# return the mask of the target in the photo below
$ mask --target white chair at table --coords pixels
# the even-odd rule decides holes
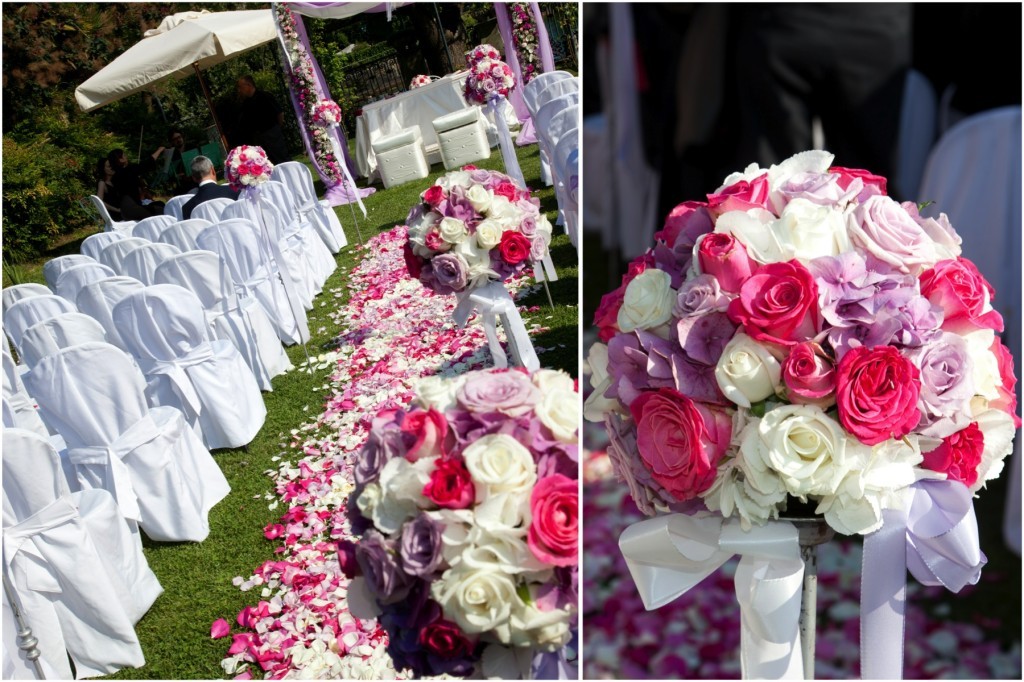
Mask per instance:
[[[65,271],[56,282],[55,293],[70,301],[75,302],[78,294],[82,287],[92,282],[116,276],[115,272],[107,266],[93,262],[88,264],[76,266]]]
[[[166,215],[154,215],[146,218],[137,222],[131,232],[131,236],[144,239],[151,242],[157,242],[161,233],[172,225],[176,223],[177,219],[172,216]]]
[[[288,223],[287,218],[273,205],[266,201],[261,201],[258,208],[248,201],[243,200],[226,209],[222,221],[231,219],[244,220],[254,229],[269,257],[292,282],[297,296],[306,310],[312,309],[313,298],[322,290],[322,283],[318,272],[314,271],[310,264],[310,256],[304,252],[304,242],[300,238],[289,236],[286,231]],[[265,242],[272,239],[273,244]]]
[[[70,268],[85,264],[97,263],[95,259],[87,255],[81,254],[71,254],[54,258],[47,261],[43,266],[43,275],[47,285],[54,292],[56,292],[56,284],[62,274]]]
[[[53,291],[48,287],[42,284],[36,283],[26,283],[22,284],[18,284],[7,287],[2,290],[2,309],[4,313],[15,303],[26,298],[43,295],[52,295]]]
[[[103,201],[97,195],[90,195],[90,201],[100,214],[101,218],[104,223],[104,230],[110,232],[130,232],[136,221],[114,221],[110,215]]]
[[[21,614],[39,641],[40,656],[64,679],[72,679],[69,656],[78,678],[110,674],[124,667],[141,667],[146,663],[134,626],[163,590],[144,558],[138,536],[133,534],[108,492],[97,489],[70,494],[52,447],[42,436],[19,429],[10,429],[3,432],[3,505],[4,569],[11,580]],[[16,632],[5,628],[5,640]]]
[[[163,243],[152,243],[147,245],[134,249],[125,256],[122,269],[122,274],[137,279],[145,284],[150,285],[155,283],[154,277],[157,267],[169,259],[182,253],[177,247]]]
[[[190,219],[203,219],[214,223],[218,222],[225,208],[236,202],[232,199],[221,197],[210,199],[196,206],[191,212]]]
[[[182,209],[185,203],[193,198],[194,194],[185,194],[172,197],[165,203],[164,216],[172,216],[177,221],[181,221],[184,219]]]
[[[288,293],[279,277],[264,247],[257,227],[247,220],[229,220],[207,228],[197,239],[199,248],[217,253],[226,264],[239,296],[255,298],[267,314],[280,340],[286,345],[300,343],[310,340],[305,310],[301,301],[296,299],[290,302]]]
[[[146,285],[134,278],[123,276],[118,276],[91,283],[82,288],[75,301],[79,311],[86,314],[96,320],[104,329],[107,342],[116,346],[123,350],[129,351],[113,321],[112,314],[113,307],[125,297],[131,293],[143,289]]]
[[[174,245],[182,252],[198,250],[197,238],[199,234],[214,223],[202,219],[194,218],[187,220],[182,220],[161,233],[159,242]]]
[[[371,148],[376,158],[378,168],[383,184],[386,189],[412,181],[425,178],[429,175],[430,166],[427,161],[419,127],[410,127],[393,134],[379,137],[371,142]]]
[[[299,162],[285,162],[274,167],[272,179],[283,183],[290,188],[296,200],[298,212],[313,221],[319,235],[332,253],[338,253],[340,249],[348,245],[347,238],[337,215],[327,200],[318,200],[309,168]]]
[[[68,446],[68,455],[82,489],[102,488],[113,495],[124,518],[133,521],[155,541],[201,541],[209,535],[208,511],[230,492],[230,487],[210,453],[187,423],[181,411],[172,407],[150,407],[147,403],[145,378],[131,357],[110,344],[91,342],[64,349],[43,359],[26,378],[27,389],[38,400],[42,415],[56,423]]]
[[[131,250],[151,243],[144,239],[133,237],[129,237],[112,243],[103,248],[98,258],[99,262],[109,267],[118,274],[123,274],[121,270],[124,258]]]
[[[40,322],[26,330],[22,342],[26,364],[31,368],[44,358],[64,348],[91,341],[106,342],[106,333],[101,324],[89,315],[79,312],[68,312]]]
[[[100,254],[103,248],[115,241],[119,241],[129,237],[129,235],[121,232],[101,232],[89,236],[84,239],[80,248],[81,253],[99,261]]]
[[[272,180],[261,185],[261,196],[265,197],[277,209],[284,220],[283,233],[289,241],[297,240],[317,283],[317,294],[322,289],[323,285],[336,268],[337,264],[329,249],[320,237],[312,222],[303,216],[294,208],[297,203],[295,196],[287,186],[281,182]],[[238,217],[248,217],[232,210],[225,210],[221,218]]]
[[[291,363],[266,312],[255,298],[238,296],[226,263],[214,252],[198,250],[172,257],[156,269],[155,283],[177,285],[188,289],[196,295],[202,304],[214,337],[232,342],[241,354],[263,391],[272,391],[271,379],[291,368]]]
[[[23,299],[12,305],[3,315],[3,326],[14,347],[18,351],[19,355],[23,354],[21,344],[24,333],[28,328],[39,322],[64,313],[77,311],[75,304],[57,295],[51,294],[35,296]]]
[[[256,379],[235,347],[228,341],[219,339],[211,341],[202,304],[194,293],[182,287],[168,284],[157,284],[128,295],[113,308],[113,319],[132,355],[138,360],[147,380],[147,393],[151,404],[172,406],[181,410],[190,424],[198,423],[202,430],[204,442],[211,449],[240,447],[249,443],[262,427],[266,416],[266,408]]]

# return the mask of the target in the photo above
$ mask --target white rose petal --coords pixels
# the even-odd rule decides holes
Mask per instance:
[[[744,246],[750,258],[759,263],[763,264],[788,261],[794,256],[780,240],[772,227],[777,218],[765,209],[756,208],[745,211],[729,211],[720,215],[715,224],[715,232],[731,235]]]
[[[984,436],[984,445],[981,462],[978,467],[978,478],[975,484],[969,489],[974,494],[983,487],[987,481],[997,478],[1003,470],[1005,457],[1011,453],[1014,447],[1013,443],[1016,432],[1012,418],[1006,412],[996,409],[992,409],[984,412],[976,417],[976,421]]]
[[[628,332],[638,329],[648,329],[662,325],[670,321],[676,293],[671,287],[671,276],[666,272],[656,269],[648,269],[638,275],[627,285],[618,315],[617,323],[621,331]]]
[[[832,207],[818,205],[806,199],[799,198],[791,201],[783,211],[781,216],[773,225],[773,229],[786,252],[805,263],[815,258],[826,256],[835,256],[852,249],[847,232],[845,216],[841,211]]]
[[[477,501],[483,501],[488,495],[506,492],[521,493],[531,489],[537,478],[536,467],[531,452],[512,437],[504,434],[493,434],[482,437],[467,447],[463,452],[463,458],[477,488]]]
[[[741,407],[750,408],[752,404],[775,394],[781,383],[781,364],[767,347],[757,342],[742,332],[737,332],[725,347],[715,370],[715,376],[718,384],[726,398]]]
[[[454,245],[462,243],[466,238],[468,234],[468,230],[464,222],[455,218],[445,217],[440,221],[439,228],[439,232],[442,239],[447,242]]]

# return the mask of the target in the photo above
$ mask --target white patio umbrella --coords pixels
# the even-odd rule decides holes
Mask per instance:
[[[83,111],[91,111],[144,89],[149,85],[168,78],[183,78],[193,73],[199,77],[206,99],[223,138],[223,131],[217,119],[208,89],[202,78],[201,70],[218,64],[277,38],[276,28],[271,9],[211,13],[207,10],[176,13],[165,18],[157,28],[147,31],[142,39],[78,87],[75,92],[76,100]]]

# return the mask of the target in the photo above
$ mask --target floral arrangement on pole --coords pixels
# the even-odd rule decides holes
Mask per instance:
[[[526,653],[536,668],[545,656],[560,658],[576,627],[578,570],[578,393],[573,379],[563,372],[541,369],[531,376],[524,371],[491,369],[472,372],[454,378],[430,377],[420,382],[412,409],[383,411],[376,416],[355,470],[356,489],[350,498],[354,531],[363,533],[358,543],[342,542],[338,553],[344,572],[354,579],[349,594],[365,588],[372,597],[390,639],[389,651],[398,669],[409,668],[418,676],[448,674],[517,677],[528,671],[508,669],[510,649]]]
[[[967,500],[1000,473],[1021,419],[1017,416],[1012,358],[998,337],[1004,322],[990,304],[996,293],[973,263],[961,256],[961,240],[945,216],[925,218],[914,203],[898,203],[886,195],[886,179],[866,171],[831,167],[832,154],[805,152],[765,171],[755,165],[731,175],[706,202],[684,202],[671,211],[654,247],[631,264],[620,288],[605,296],[594,318],[602,341],[590,352],[596,387],[585,408],[588,420],[607,419],[614,467],[645,514],[697,506],[740,520],[746,529],[777,518],[794,499],[806,503],[840,534],[870,534],[882,527],[885,510],[905,508],[908,489],[924,479],[949,481]]]
[[[468,165],[459,170],[447,173],[421,194],[422,201],[413,208],[407,217],[408,239],[405,248],[405,258],[410,275],[438,294],[457,294],[486,285],[490,281],[502,282],[519,275],[545,256],[552,237],[552,225],[541,212],[539,200],[530,196],[530,190],[522,187],[505,174]]]
[[[410,82],[409,87],[410,90],[429,84],[432,81],[429,75],[420,74],[413,77]]]
[[[268,158],[262,147],[244,145],[231,149],[225,161],[225,176],[233,190],[242,190],[255,188],[270,180],[274,165]]]
[[[514,45],[522,79],[524,85],[529,83],[534,77],[543,71],[540,58],[537,28],[529,3],[525,2],[513,2],[508,5],[511,18],[513,43]]]
[[[470,72],[466,79],[464,93],[467,102],[479,104],[485,104],[490,99],[498,96],[506,97],[515,85],[515,79],[512,69],[504,62],[499,59],[489,57],[485,57],[471,63]]]
[[[332,100],[319,100],[314,107],[312,121],[314,126],[322,129],[326,129],[336,125],[339,125],[342,119],[342,112],[340,106]]]
[[[472,68],[474,64],[484,59],[497,60],[501,60],[501,53],[493,46],[489,44],[480,44],[465,54],[466,63],[468,68]]]

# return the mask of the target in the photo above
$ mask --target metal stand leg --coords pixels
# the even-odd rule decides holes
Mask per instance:
[[[547,279],[542,281],[549,302],[549,306],[554,309],[553,299],[552,298]]]
[[[785,519],[794,523],[798,530],[801,558],[804,564],[804,572],[799,630],[801,639],[801,651],[805,680],[815,680],[816,616],[817,578],[817,546],[829,541],[834,535],[833,529],[827,525],[823,518],[811,518],[809,519]]]
[[[349,205],[358,240],[360,245],[364,245],[364,241],[363,241],[354,209],[354,201],[351,201],[347,204]],[[347,179],[343,177],[342,182],[347,191],[349,190]],[[353,190],[358,194],[358,187]]]
[[[37,679],[46,679],[40,660],[41,653],[38,648],[38,640],[33,635],[31,629],[25,621],[15,594],[10,584],[5,570],[2,577],[4,590],[9,604],[13,612],[18,628],[16,641],[18,648],[26,652],[26,657],[32,665]]]

